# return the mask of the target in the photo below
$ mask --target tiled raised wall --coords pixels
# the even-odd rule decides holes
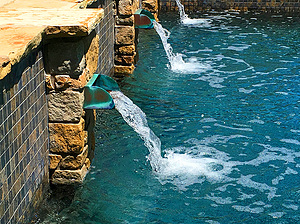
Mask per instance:
[[[114,1],[112,0],[99,0],[89,7],[92,7],[103,8],[104,10],[104,17],[101,21],[96,27],[96,32],[98,36],[99,34],[99,51],[98,64],[96,72],[100,74],[111,76],[113,72],[114,62],[114,23],[115,25],[114,18]]]
[[[48,183],[48,121],[45,89],[43,59],[41,52],[35,52],[28,56],[15,66],[10,74],[0,81],[0,216],[1,224],[16,223],[25,219],[31,207],[33,199],[37,202],[43,183]]]
[[[209,10],[213,9],[216,10],[221,10],[232,9],[245,11],[250,10],[262,11],[271,12],[291,12],[293,13],[300,12],[300,0],[181,0],[181,2],[184,6],[186,12],[193,11]],[[177,6],[175,0],[159,0],[159,6],[160,12],[173,11],[177,10]]]

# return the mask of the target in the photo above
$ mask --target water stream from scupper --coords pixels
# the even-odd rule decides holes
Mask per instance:
[[[179,1],[181,0],[175,0],[178,7],[178,9],[180,17],[180,22],[184,25],[189,26],[208,27],[210,22],[210,20],[205,18],[189,18],[187,14],[185,12],[184,5]]]

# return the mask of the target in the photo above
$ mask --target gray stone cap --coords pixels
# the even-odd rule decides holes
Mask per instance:
[[[12,65],[16,64],[32,51],[38,47],[41,43],[43,35],[48,38],[57,37],[64,37],[85,36],[89,35],[96,26],[102,19],[104,15],[104,9],[81,9],[95,0],[89,0],[76,2],[76,0],[41,0],[17,0],[7,4],[0,8],[0,80],[10,73]]]

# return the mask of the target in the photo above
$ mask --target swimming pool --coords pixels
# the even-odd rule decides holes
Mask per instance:
[[[142,109],[147,116],[149,126],[160,139],[162,143],[162,156],[172,161],[163,174],[153,171],[146,157],[149,153],[142,140],[124,121],[116,110],[106,111],[97,111],[96,140],[96,150],[91,170],[81,188],[76,191],[73,203],[58,214],[51,214],[43,223],[296,223],[300,222],[299,204],[300,198],[300,124],[299,120],[300,86],[300,19],[295,17],[252,14],[244,14],[214,13],[203,15],[200,23],[185,25],[180,23],[178,15],[170,13],[160,16],[161,24],[171,32],[169,40],[174,52],[182,54],[184,64],[175,68],[171,68],[159,37],[154,30],[141,30],[138,48],[139,60],[134,74],[120,81],[121,90],[137,105]],[[193,18],[201,15],[192,15]]]

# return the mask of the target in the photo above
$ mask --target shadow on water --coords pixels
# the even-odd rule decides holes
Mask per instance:
[[[68,186],[52,185],[51,184],[50,189],[46,195],[45,196],[38,209],[34,212],[31,222],[36,224],[41,223],[56,223],[55,220],[58,223],[62,223],[60,218],[56,216],[62,211],[70,206],[74,200],[76,192],[79,191],[82,186],[80,185],[70,185]],[[47,222],[50,216],[52,221]]]

